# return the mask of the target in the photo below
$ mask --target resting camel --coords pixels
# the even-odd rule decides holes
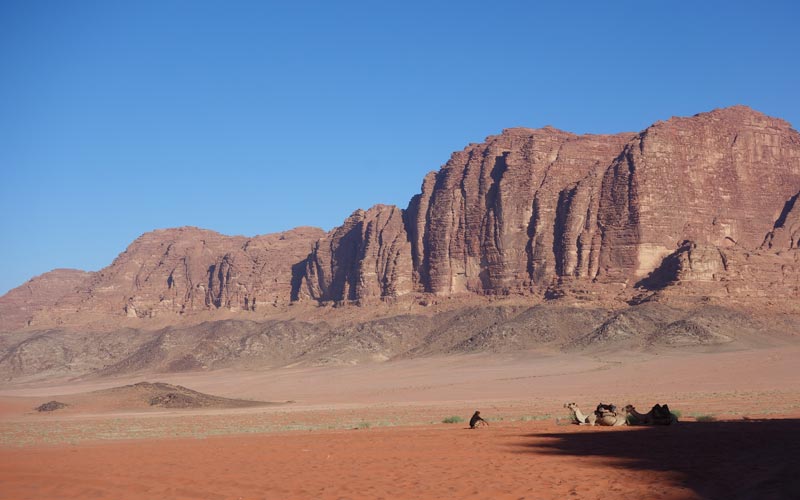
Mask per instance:
[[[572,412],[573,420],[579,425],[621,426],[627,424],[627,418],[628,412],[625,410],[616,413],[608,411],[595,412],[589,415],[584,415],[575,403],[568,403],[563,406]]]
[[[573,422],[579,425],[595,425],[596,421],[596,415],[593,413],[587,416],[583,414],[576,404],[577,403],[567,403],[563,406],[568,409],[572,412]]]
[[[629,404],[624,408],[631,417],[631,425],[668,425],[679,422],[676,416],[670,412],[668,405],[662,405],[656,404],[650,411],[645,414],[642,414],[637,411],[634,406]]]

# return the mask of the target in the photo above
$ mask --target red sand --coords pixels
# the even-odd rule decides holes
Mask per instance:
[[[340,368],[186,374],[147,379],[169,381],[217,395],[272,400],[297,399],[295,406],[219,411],[129,411],[84,395],[74,397],[82,406],[45,415],[32,412],[30,408],[59,394],[76,393],[138,380],[93,381],[57,386],[15,386],[0,388],[0,393],[0,499],[197,499],[408,498],[585,499],[800,498],[800,370],[800,347],[696,355],[638,356],[602,360],[562,357],[462,357]],[[641,410],[658,401],[684,412],[684,422],[675,427],[614,429],[557,425],[554,417],[565,415],[561,404],[571,399],[588,409],[600,400],[636,404]],[[449,414],[467,417],[475,407],[494,420],[489,429],[466,430],[463,424],[440,424]],[[700,423],[686,416],[714,414],[723,421]],[[372,428],[352,430],[361,421]],[[289,429],[316,429],[310,431],[272,432]]]
[[[594,428],[536,423],[501,425],[472,431],[457,425],[226,437],[222,438],[123,442],[50,448],[38,447],[0,451],[1,499],[54,499],[69,498],[164,499],[437,498],[554,499],[573,498],[662,499],[719,498],[790,498],[798,492],[796,455],[800,450],[800,421],[773,421],[686,423],[673,428]]]

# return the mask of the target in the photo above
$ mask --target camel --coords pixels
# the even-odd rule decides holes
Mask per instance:
[[[584,415],[575,403],[568,403],[563,406],[572,412],[574,422],[580,425],[618,426],[627,425],[627,421],[628,411],[625,409],[620,412],[603,411],[595,412],[589,415]]]
[[[632,417],[630,425],[668,425],[679,422],[676,416],[670,412],[668,405],[662,405],[656,404],[650,411],[645,414],[642,414],[637,411],[634,406],[629,404],[625,408],[628,414]]]
[[[616,408],[612,405],[603,405],[601,402],[595,414],[597,415],[596,425],[607,426],[619,426],[628,425],[628,412],[626,408],[621,411],[617,410],[613,412],[609,407]]]
[[[579,425],[588,425],[595,426],[597,416],[593,413],[587,416],[583,414],[576,404],[577,403],[567,403],[563,406],[568,409],[572,412],[573,422]]]

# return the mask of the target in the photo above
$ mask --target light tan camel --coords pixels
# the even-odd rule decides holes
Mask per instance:
[[[637,411],[634,406],[629,404],[624,408],[632,418],[631,421],[631,425],[668,425],[679,422],[676,416],[670,412],[668,405],[660,405],[656,404],[650,411],[645,414],[642,414]]]
[[[568,403],[563,406],[572,412],[574,422],[579,425],[620,426],[627,425],[627,421],[628,413],[627,408],[617,412],[605,411],[595,412],[589,415],[584,415],[578,407],[576,403]]]
[[[563,406],[571,411],[574,422],[579,425],[589,425],[594,426],[596,422],[597,416],[593,413],[589,414],[588,416],[583,414],[576,404],[577,403],[567,403]]]

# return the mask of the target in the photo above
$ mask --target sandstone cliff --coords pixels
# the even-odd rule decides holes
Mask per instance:
[[[784,121],[767,117],[744,107],[735,107],[702,114],[689,118],[677,118],[651,126],[632,141],[606,173],[605,185],[609,186],[601,205],[604,242],[601,254],[601,278],[606,279],[641,278],[653,271],[670,254],[687,241],[719,248],[736,248],[747,253],[757,250],[775,226],[788,201],[800,189],[800,136]]]
[[[27,326],[34,315],[42,311],[52,310],[60,299],[69,294],[76,293],[87,285],[94,273],[71,269],[57,269],[33,278],[24,284],[8,292],[0,298],[0,326],[7,330]]]
[[[94,274],[47,274],[0,298],[0,330],[87,323],[86,318],[178,318],[197,312],[249,312],[296,302],[325,303],[395,301],[405,296],[424,303],[436,302],[429,296],[500,295],[569,296],[635,301],[655,292],[659,297],[700,296],[797,298],[800,294],[800,136],[784,121],[739,106],[657,123],[637,134],[577,135],[547,127],[540,129],[511,128],[454,154],[439,171],[429,173],[406,209],[383,205],[356,211],[329,234],[311,227],[249,238],[193,228],[159,230],[141,236],[108,267]]]
[[[610,136],[577,136],[551,128],[538,130],[511,129],[454,155],[440,171],[427,177],[420,195],[408,208],[418,289],[440,295],[464,292],[492,293],[525,292],[537,287],[547,287],[557,275],[587,276],[594,273],[592,254],[602,174],[633,134]]]
[[[114,316],[146,318],[181,315],[194,311],[211,310],[248,311],[289,303],[293,279],[300,279],[305,260],[314,242],[325,234],[320,228],[298,228],[281,233],[253,237],[227,236],[211,231],[190,227],[159,230],[144,234],[136,240],[106,268],[87,276],[80,287],[64,290],[50,308],[41,308],[27,319],[34,324],[53,325],[65,320],[70,323],[80,322],[81,316],[92,318]],[[8,330],[18,324],[4,322],[3,327]]]
[[[738,343],[743,346],[797,339],[800,302],[800,134],[783,121],[740,106],[654,124],[639,134],[577,135],[554,129],[509,129],[454,154],[439,171],[428,174],[406,209],[383,205],[356,211],[330,233],[310,227],[249,238],[188,227],[144,233],[107,267],[95,273],[59,269],[36,278],[0,298],[0,379],[32,377],[279,366],[296,363],[335,364],[464,352],[527,349],[641,349]],[[388,306],[328,308],[319,304],[369,303],[381,300]]]
[[[771,118],[745,107],[739,106],[654,124],[639,134],[579,136],[548,127],[541,129],[510,129],[454,154],[442,169],[425,177],[421,193],[413,198],[401,217],[393,207],[380,206],[355,214],[318,244],[306,268],[306,296],[322,301],[361,300],[372,296],[395,297],[410,291],[439,295],[567,292],[571,290],[630,290],[637,284],[642,290],[660,290],[677,283],[701,283],[692,293],[763,295],[772,291],[798,296],[798,245],[800,208],[795,206],[800,188],[800,135],[782,120]],[[367,242],[365,228],[382,218],[394,220],[386,239],[374,232]]]
[[[401,296],[412,290],[412,268],[410,247],[401,210],[393,206],[378,205],[366,211],[357,210],[344,223],[316,243],[311,254],[308,258],[302,287],[297,293],[298,297],[313,297],[322,301],[363,300],[373,298]]]

